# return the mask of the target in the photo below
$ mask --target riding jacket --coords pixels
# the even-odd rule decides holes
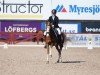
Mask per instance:
[[[59,23],[59,19],[56,15],[53,20],[52,16],[50,16],[48,20],[51,24],[52,23],[53,26],[54,24],[54,28],[59,28],[58,23]]]

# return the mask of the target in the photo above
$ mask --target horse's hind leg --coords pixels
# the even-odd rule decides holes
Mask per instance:
[[[61,53],[62,49],[59,49],[58,52],[58,58],[57,63],[62,62],[62,60]]]

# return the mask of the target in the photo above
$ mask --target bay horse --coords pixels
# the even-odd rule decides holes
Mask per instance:
[[[49,29],[49,31],[50,32],[46,33],[45,38],[45,42],[47,50],[47,63],[49,63],[49,54],[52,58],[51,49],[49,48],[53,48],[51,47],[55,46],[58,52],[58,58],[57,63],[63,62],[62,61],[61,54],[64,43],[66,36],[64,33],[61,33],[61,41],[58,40],[58,38],[57,34],[53,29],[52,24],[48,21],[46,21],[46,25]]]

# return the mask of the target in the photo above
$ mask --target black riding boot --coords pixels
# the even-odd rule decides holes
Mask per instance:
[[[63,48],[63,44],[61,39],[61,35],[58,35],[58,41],[59,39],[58,43],[60,43]]]

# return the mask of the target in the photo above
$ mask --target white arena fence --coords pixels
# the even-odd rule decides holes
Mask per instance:
[[[66,49],[68,47],[88,47],[86,48],[91,49],[97,47],[99,48],[100,46],[100,34],[76,34],[72,33],[74,34],[66,34],[67,39],[65,39],[69,41],[65,42]],[[5,45],[0,45],[0,47],[8,48],[9,47],[42,47],[45,45],[38,45],[32,44],[34,45],[30,44],[32,45],[23,45],[9,44],[3,44]]]
[[[69,40],[66,44],[67,47],[87,47],[89,50],[89,48],[100,47],[100,34],[67,34],[67,39]]]

